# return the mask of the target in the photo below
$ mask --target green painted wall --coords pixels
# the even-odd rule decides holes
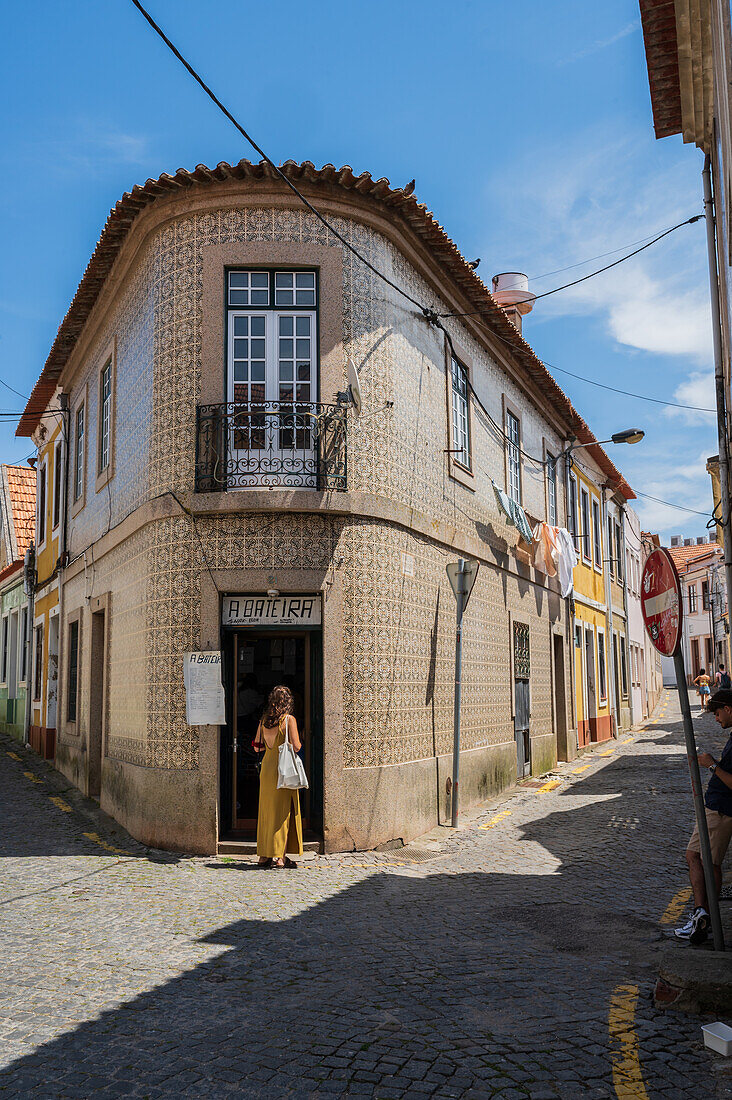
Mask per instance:
[[[24,738],[24,729],[27,689],[23,683],[18,682],[13,699],[8,698],[8,684],[0,684],[0,731],[9,734],[22,742]],[[12,610],[20,608],[18,639],[18,651],[20,647],[22,632],[22,612],[27,606],[27,598],[24,592],[22,574],[15,583],[0,593],[0,662],[2,658],[2,644],[4,633],[2,625],[3,617]],[[18,652],[18,677],[20,674],[22,658]],[[10,631],[8,627],[8,641],[10,638]]]

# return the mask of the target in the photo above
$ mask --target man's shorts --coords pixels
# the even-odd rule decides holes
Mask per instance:
[[[722,864],[726,853],[732,839],[732,816],[720,813],[705,807],[713,863],[718,866]],[[695,827],[686,850],[700,853],[700,844],[697,826]]]

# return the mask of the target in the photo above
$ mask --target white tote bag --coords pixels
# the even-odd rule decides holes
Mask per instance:
[[[299,789],[305,789],[309,786],[302,761],[295,751],[289,739],[287,716],[283,719],[285,724],[285,739],[279,750],[278,761],[278,788]]]

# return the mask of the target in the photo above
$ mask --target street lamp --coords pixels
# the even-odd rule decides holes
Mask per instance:
[[[618,444],[626,443],[631,445],[639,442],[644,438],[645,433],[642,429],[636,428],[630,428],[614,433],[609,439],[603,440],[595,440],[590,443],[584,444],[571,444],[565,453],[569,455],[575,450],[592,446],[609,443]]]

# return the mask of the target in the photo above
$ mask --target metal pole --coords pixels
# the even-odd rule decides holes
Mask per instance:
[[[720,480],[720,502],[721,506],[726,586],[728,609],[732,592],[732,529],[730,525],[730,494],[728,444],[726,422],[726,407],[725,384],[716,246],[715,239],[715,219],[710,170],[710,158],[707,153],[704,161],[703,182],[712,321],[714,357]]]
[[[454,702],[454,728],[452,778],[452,827],[457,829],[458,821],[459,771],[460,745],[461,703],[462,642],[462,624],[466,590],[465,579],[466,567],[468,563],[466,559],[460,558],[458,564],[458,578],[457,593],[455,667]]]
[[[609,707],[611,718],[611,735],[617,739],[619,734],[619,717],[617,703],[615,669],[614,660],[615,648],[613,644],[613,625],[612,584],[609,571],[610,559],[600,551],[601,560],[603,565],[603,575],[606,604],[606,636],[605,659],[609,672]],[[604,544],[608,555],[610,551],[608,536],[608,512],[607,490],[603,488],[602,501],[600,540],[600,548]]]
[[[621,522],[620,526],[622,546],[617,549],[618,560],[622,564],[617,568],[622,568],[623,584],[623,600],[625,616],[626,630],[625,638],[623,642],[626,670],[626,686],[628,690],[628,695],[631,727],[635,726],[637,718],[635,709],[632,670],[632,662],[629,648],[630,640],[630,624],[628,590],[628,562],[625,550],[627,541],[626,526],[627,519],[625,505],[619,507]]]
[[[715,950],[724,951],[725,947],[716,888],[704,802],[701,791],[701,781],[685,672],[683,652],[679,649],[673,657],[679,697],[683,719],[685,740],[697,825],[700,841],[700,848]]]

